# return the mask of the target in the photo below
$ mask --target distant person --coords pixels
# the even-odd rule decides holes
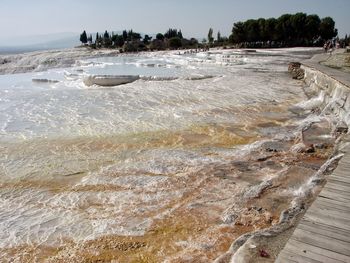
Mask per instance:
[[[328,50],[331,55],[333,50],[333,45],[331,41],[330,41],[327,47],[327,51]]]
[[[328,45],[328,44],[326,41],[323,46],[324,52],[327,53]]]

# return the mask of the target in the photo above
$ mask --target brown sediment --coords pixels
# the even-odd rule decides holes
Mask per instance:
[[[241,176],[236,177],[236,166],[219,166],[197,172],[186,179],[188,185],[193,184],[198,177],[207,177],[199,184],[195,184],[195,188],[190,188],[181,198],[170,203],[162,210],[169,210],[168,214],[162,218],[156,219],[143,236],[132,236],[126,237],[114,235],[103,236],[92,240],[75,243],[71,241],[57,249],[38,246],[34,248],[17,248],[27,251],[26,262],[35,262],[32,258],[39,259],[30,254],[41,251],[40,261],[53,262],[160,262],[167,258],[171,262],[207,262],[214,259],[227,250],[233,241],[243,234],[272,226],[278,222],[280,213],[287,208],[293,197],[282,192],[299,186],[313,174],[321,166],[325,159],[323,150],[314,153],[293,155],[289,153],[269,153],[270,159],[263,161],[251,160],[245,164],[246,168]],[[234,178],[235,184],[239,184],[241,180],[258,183],[262,178],[258,168],[263,169],[269,168],[278,172],[282,166],[275,166],[276,161],[283,164],[284,160],[289,167],[283,174],[272,179],[271,185],[263,190],[258,195],[246,200],[242,199],[239,205],[239,214],[233,224],[224,224],[220,217],[225,207],[205,200],[214,200],[206,197],[209,188],[215,192],[215,185],[225,178]],[[96,189],[87,187],[87,191],[95,191],[114,190],[96,187]],[[254,178],[249,179],[249,170],[254,174]],[[239,199],[240,192],[233,192]],[[186,260],[186,255],[191,255],[191,259]],[[153,216],[151,213],[144,216]],[[15,248],[11,253],[16,253]]]
[[[220,123],[220,124],[195,125],[183,131],[143,133],[117,137],[72,139],[45,142],[39,145],[41,153],[45,147],[56,150],[54,154],[60,158],[73,156],[77,153],[82,154],[76,161],[95,154],[104,154],[100,160],[93,160],[87,165],[85,170],[66,169],[64,173],[58,174],[54,171],[49,179],[36,177],[14,182],[4,182],[0,187],[12,189],[45,189],[54,194],[69,192],[90,193],[133,191],[139,194],[148,194],[157,191],[164,191],[170,195],[172,191],[183,190],[180,198],[169,198],[168,203],[162,206],[156,211],[146,211],[141,216],[152,219],[152,223],[142,236],[106,235],[85,241],[75,242],[67,240],[56,247],[37,245],[16,247],[5,251],[7,255],[22,255],[25,262],[161,262],[166,259],[170,262],[207,262],[214,259],[228,250],[233,241],[243,234],[272,226],[278,222],[281,212],[288,208],[293,198],[292,192],[305,183],[319,168],[332,152],[332,146],[316,149],[312,152],[293,153],[287,150],[296,142],[284,141],[276,149],[270,146],[260,149],[244,159],[237,159],[233,156],[228,156],[226,164],[209,164],[195,171],[184,174],[166,174],[168,180],[166,184],[159,184],[156,189],[124,187],[112,184],[95,184],[89,185],[77,184],[88,172],[95,171],[108,164],[118,163],[117,156],[125,151],[145,150],[162,148],[199,149],[206,155],[213,154],[211,148],[228,148],[253,142],[261,138],[259,130],[273,127],[283,129],[288,121],[284,108],[268,106],[279,112],[263,118],[258,114],[241,125]],[[138,171],[125,171],[101,172],[103,176],[120,177],[129,175],[138,176]],[[271,182],[250,195],[245,194],[248,190],[267,180]],[[222,217],[226,210],[231,207],[233,221],[225,222]],[[103,203],[90,201],[83,205],[103,207]],[[159,174],[144,172],[143,176],[158,176]],[[77,206],[76,209],[84,210],[86,206]],[[34,152],[39,150],[33,146],[30,150]],[[308,137],[316,134],[311,132]]]

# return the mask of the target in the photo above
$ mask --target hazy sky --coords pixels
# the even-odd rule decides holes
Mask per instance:
[[[64,32],[80,32],[85,29],[89,32],[111,30],[132,29],[137,32],[150,33],[165,32],[169,27],[176,28],[181,28],[185,37],[203,37],[207,35],[208,29],[212,27],[215,33],[220,30],[223,35],[228,35],[232,28],[233,23],[251,18],[267,17],[277,17],[285,13],[305,12],[309,14],[317,14],[321,17],[331,16],[335,21],[341,37],[350,33],[350,0],[0,0],[0,30],[2,38],[14,36],[33,35]]]

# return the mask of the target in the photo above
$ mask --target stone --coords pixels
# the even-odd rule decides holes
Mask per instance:
[[[313,145],[310,145],[306,150],[305,152],[308,153],[315,153],[315,149]]]
[[[304,79],[305,74],[305,70],[300,68],[298,69],[296,69],[291,72],[292,74],[292,78],[295,79],[300,80]]]
[[[301,63],[297,62],[290,62],[288,66],[288,72],[293,72],[295,70],[300,68],[301,67]]]
[[[305,74],[305,70],[301,68],[301,63],[297,62],[290,62],[288,68],[288,72],[290,72],[292,76],[293,79],[297,79],[299,80],[304,79]]]
[[[348,127],[345,122],[342,121],[338,123],[337,124],[335,128],[335,132],[338,133],[347,133],[348,131]]]

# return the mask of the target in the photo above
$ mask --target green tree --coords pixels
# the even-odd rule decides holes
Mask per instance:
[[[257,20],[250,19],[245,22],[245,29],[248,42],[255,42],[261,40],[260,35],[259,24]]]
[[[141,34],[134,32],[133,31],[132,29],[128,31],[127,34],[127,40],[130,41],[140,40],[142,38],[141,35]]]
[[[311,42],[315,41],[319,36],[319,32],[320,24],[321,21],[318,15],[308,15],[306,18],[305,25],[304,29],[306,33],[306,38]]]
[[[321,38],[324,40],[332,39],[334,37],[338,35],[337,29],[335,29],[335,24],[334,20],[330,17],[326,17],[322,19],[321,20],[319,29]]]
[[[86,44],[88,41],[86,31],[84,30],[82,34],[80,36],[80,42],[83,42],[81,43]]]
[[[152,38],[151,36],[150,38],[150,36],[146,34],[144,37],[143,42],[145,45],[148,45],[150,42]]]
[[[258,40],[261,41],[265,41],[269,40],[269,31],[267,31],[266,24],[266,20],[263,18],[259,18],[257,21],[258,30],[259,32],[259,36]]]
[[[290,41],[292,33],[291,20],[291,15],[289,14],[284,14],[277,19],[276,26],[276,32],[277,38],[280,42],[284,42],[287,43]]]
[[[270,18],[265,20],[265,29],[264,31],[266,35],[266,40],[269,41],[276,41],[277,39],[276,28],[277,20],[274,18]]]
[[[335,37],[338,31],[334,28],[335,24],[332,18],[328,17],[321,19],[316,15],[308,15],[304,13],[297,13],[293,15],[289,14],[285,14],[276,19],[274,18],[265,19],[263,18],[246,20],[245,22],[240,22],[234,23],[231,34],[229,39],[231,43],[242,44],[245,46],[252,46],[256,47],[265,45],[269,42],[274,45],[281,46],[279,47],[286,46],[309,45],[320,44],[320,39],[329,39]]]
[[[245,42],[246,40],[246,34],[245,27],[243,22],[237,22],[236,24],[235,22],[232,31],[232,33],[230,37],[230,42],[235,44]]]
[[[213,30],[211,27],[208,32],[208,43],[211,44],[212,44],[214,40],[213,35]]]
[[[198,40],[194,38],[191,38],[190,41],[190,45],[196,47],[198,47]]]
[[[178,37],[181,39],[183,39],[183,37],[181,29],[180,29],[177,34],[177,38]]]
[[[91,44],[93,42],[91,33],[87,39],[87,41]]]
[[[293,45],[304,45],[305,41],[306,41],[307,35],[306,31],[304,28],[306,24],[306,20],[307,16],[305,13],[295,13],[297,14],[291,16],[290,18],[291,34],[291,39],[290,44]]]
[[[164,35],[160,33],[159,32],[156,36],[156,39],[159,40],[163,41],[164,39]]]
[[[221,40],[222,40],[220,31],[218,31],[217,36],[217,42],[221,42]]]
[[[163,40],[155,39],[151,42],[150,47],[150,49],[153,50],[164,50],[166,49],[166,45],[164,41]]]
[[[182,45],[181,39],[180,38],[176,36],[177,37],[173,37],[169,39],[169,47],[172,49],[176,49],[181,47]]]
[[[122,35],[120,35],[116,34],[118,35],[114,35],[113,34],[112,39],[114,46],[118,47],[122,47],[124,44],[124,40]]]
[[[126,30],[123,30],[122,34],[124,42],[125,41],[128,39],[128,34]]]
[[[164,35],[165,38],[170,39],[176,37],[180,38],[180,39],[182,38],[182,34],[181,30],[179,31],[176,29],[169,28],[167,32]]]
[[[110,37],[108,31],[107,33],[107,29],[104,34],[104,39],[109,39]]]

